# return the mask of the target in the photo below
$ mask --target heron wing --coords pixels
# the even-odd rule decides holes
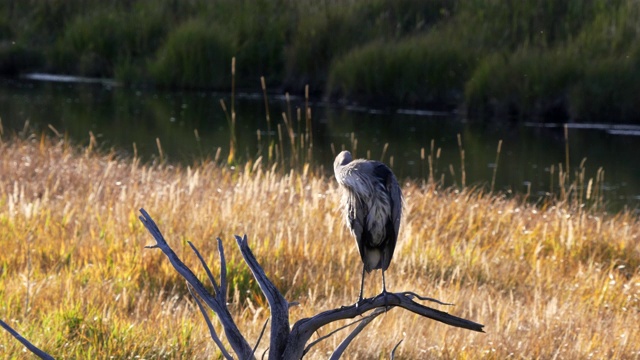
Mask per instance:
[[[382,269],[387,270],[394,252],[397,241],[402,213],[403,202],[401,189],[392,171],[387,166],[382,163],[377,163],[374,169],[374,174],[383,186],[389,197],[390,209],[389,216],[385,224],[386,234],[386,243],[383,250]]]
[[[347,213],[346,215],[349,227],[356,239],[356,241],[361,258],[365,258],[365,248],[363,240],[363,236],[371,236],[366,228],[366,214],[368,211],[364,202],[352,193],[350,193],[346,202],[346,207]]]

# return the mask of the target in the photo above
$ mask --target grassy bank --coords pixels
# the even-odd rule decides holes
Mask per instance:
[[[190,267],[199,268],[185,241],[193,241],[214,270],[217,263],[215,237],[223,238],[230,283],[230,310],[251,343],[257,338],[268,311],[234,245],[231,235],[247,233],[254,253],[287,300],[301,303],[291,310],[292,321],[356,300],[361,266],[357,251],[340,217],[336,184],[331,178],[295,171],[283,174],[250,163],[233,169],[210,161],[189,167],[160,164],[150,165],[74,147],[63,140],[33,137],[7,140],[0,144],[0,240],[1,248],[0,317],[54,357],[79,358],[209,358],[218,356],[201,316],[182,281],[159,251],[142,248],[153,241],[137,219],[137,209],[144,206],[157,221],[171,245]],[[457,330],[395,309],[373,323],[350,348],[349,358],[386,358],[395,344],[404,338],[395,355],[401,358],[553,358],[634,358],[640,356],[640,329],[631,325],[640,322],[640,220],[630,213],[608,214],[587,211],[574,200],[536,208],[522,201],[469,189],[456,190],[404,181],[406,212],[395,257],[387,274],[387,286],[393,291],[410,290],[457,304],[442,310],[486,324],[486,335]],[[17,341],[5,334],[0,340],[3,357],[12,358],[24,355]],[[322,358],[342,340],[334,336],[315,347],[309,358]],[[380,273],[374,273],[364,286],[368,297],[380,291]]]
[[[231,56],[237,56],[237,87],[260,92],[260,76],[265,76],[268,88],[284,88],[300,95],[307,83],[316,95],[383,106],[463,107],[475,114],[509,115],[517,119],[537,115],[558,120],[640,122],[637,95],[640,91],[640,44],[637,24],[640,19],[640,5],[634,0],[509,1],[485,0],[462,1],[364,0],[315,2],[311,1],[152,0],[118,1],[75,0],[65,1],[9,1],[0,3],[0,74],[40,71],[91,76],[114,77],[126,83],[159,85],[167,87],[228,89]]]

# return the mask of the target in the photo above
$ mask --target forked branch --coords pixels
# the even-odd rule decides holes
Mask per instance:
[[[290,329],[288,312],[289,304],[266,275],[250,249],[246,235],[242,237],[236,236],[236,241],[244,259],[268,301],[271,312],[271,334],[269,352],[269,359],[300,359],[309,351],[311,347],[327,337],[320,338],[307,346],[307,342],[318,329],[333,322],[357,317],[373,310],[343,341],[333,354],[332,358],[339,358],[349,344],[366,326],[369,322],[382,313],[397,307],[403,308],[417,314],[449,325],[483,333],[483,325],[423,305],[414,301],[415,298],[424,301],[429,301],[444,305],[449,305],[438,300],[420,296],[412,292],[390,293],[365,300],[357,306],[353,305],[325,311],[310,318],[301,319]],[[226,306],[226,269],[223,248],[220,238],[218,241],[218,246],[221,263],[221,277],[219,287],[205,262],[193,244],[189,243],[199,259],[213,285],[215,294],[210,294],[189,268],[180,260],[167,243],[154,222],[145,210],[141,209],[140,219],[155,239],[157,244],[147,248],[160,248],[169,259],[174,267],[187,281],[203,301],[215,312],[223,326],[228,341],[240,359],[254,359],[254,351],[239,331]],[[209,327],[211,335],[225,357],[231,357],[224,349],[213,328],[204,309],[200,307]],[[196,302],[201,305],[196,297]]]
[[[226,287],[226,272],[221,272],[221,289],[217,286],[210,271],[202,259],[196,251],[211,280],[214,285],[214,289],[220,289],[214,295],[210,294],[199,280],[187,266],[183,263],[169,246],[155,223],[145,210],[141,209],[142,216],[138,217],[156,241],[156,245],[146,246],[148,248],[159,248],[169,259],[172,265],[178,272],[193,288],[200,297],[216,314],[223,327],[224,331],[229,343],[239,358],[244,359],[250,359],[254,358],[252,354],[253,350],[239,330],[227,308],[226,301],[226,293],[221,290]],[[221,263],[224,264],[224,253],[220,250]],[[223,247],[222,246],[219,239],[219,248]],[[190,244],[194,250],[194,246]]]
[[[30,342],[19,333],[2,320],[0,320],[0,326],[4,328],[8,332],[15,338],[23,344],[27,349],[40,358],[46,360],[53,360],[54,358],[50,355],[37,347]]]

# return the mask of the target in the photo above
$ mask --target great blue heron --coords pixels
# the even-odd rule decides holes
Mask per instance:
[[[381,162],[363,159],[353,160],[350,151],[343,151],[335,158],[334,167],[335,176],[342,190],[342,205],[347,225],[355,238],[363,264],[362,281],[358,300],[358,304],[362,301],[365,271],[368,273],[375,269],[382,269],[383,294],[387,293],[384,273],[389,266],[396,245],[402,213],[402,194],[401,189],[391,169]]]

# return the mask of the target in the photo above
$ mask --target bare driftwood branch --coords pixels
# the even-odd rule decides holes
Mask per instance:
[[[30,351],[41,359],[51,360],[55,359],[52,356],[40,349],[27,340],[22,335],[12,328],[6,323],[0,319],[0,325],[15,338],[23,344]]]
[[[372,313],[359,319],[346,324],[341,326],[337,328],[325,335],[321,336],[310,343],[304,348],[303,354],[305,354],[315,345],[334,335],[336,333],[353,325],[361,322],[367,320],[371,320],[380,314],[376,314],[378,311],[385,312],[385,309],[378,309]]]
[[[358,325],[340,344],[333,353],[330,358],[330,360],[336,360],[340,358],[348,346],[373,319],[386,312],[386,308],[378,308],[362,320]],[[310,349],[309,345],[304,352],[305,353]]]
[[[268,323],[269,319],[267,319],[264,324],[257,341],[256,340],[256,344],[253,349],[253,352],[254,354],[257,349],[263,336],[266,329],[266,327]]]
[[[289,336],[289,318],[288,314],[289,304],[265,274],[261,267],[255,258],[248,245],[247,236],[242,237],[236,236],[236,240],[239,246],[244,259],[248,265],[257,281],[262,291],[266,297],[270,307],[272,320],[271,325],[271,338],[269,354],[269,359],[277,359],[281,358],[287,344],[287,340]]]
[[[208,328],[210,332],[210,335],[222,353],[225,359],[232,359],[231,355],[229,354],[227,350],[222,343],[215,330],[208,315],[206,310],[197,296],[193,291],[192,286],[188,284],[188,289],[190,293],[193,297],[207,324]]]
[[[393,360],[394,360],[395,356],[395,352],[399,346],[403,341],[404,340],[400,340],[394,347],[391,353],[390,359]]]
[[[217,283],[210,270],[206,263],[197,249],[190,241],[187,241],[187,242],[194,252],[200,261],[202,265],[205,269],[207,275],[214,289],[214,293],[219,294],[221,293],[220,288]],[[220,241],[219,237],[217,241]]]
[[[312,346],[332,335],[335,331],[314,341],[305,347],[312,335],[320,328],[335,321],[344,320],[361,316],[370,311],[374,311],[361,320],[359,325],[347,336],[335,351],[331,358],[338,359],[354,338],[377,316],[396,307],[400,307],[425,317],[453,326],[483,333],[483,325],[423,305],[414,301],[414,299],[433,302],[442,305],[452,305],[428,297],[424,297],[412,292],[389,293],[366,299],[357,306],[353,305],[325,311],[310,318],[301,319],[290,329],[288,311],[290,305],[266,275],[248,246],[247,236],[235,237],[243,257],[268,301],[271,312],[271,336],[269,350],[269,359],[301,359]],[[226,306],[226,267],[221,239],[217,239],[221,263],[221,277],[219,286],[199,253],[193,244],[189,243],[199,259],[213,285],[215,295],[209,294],[202,284],[188,267],[182,262],[168,245],[154,222],[145,210],[141,209],[140,219],[158,243],[147,248],[160,248],[169,259],[174,267],[188,282],[208,306],[215,312],[223,326],[228,341],[240,359],[253,359],[256,348],[252,349],[239,331]],[[197,298],[195,298],[208,324],[214,340],[219,347],[223,349],[203,308]],[[392,357],[399,344],[392,351]],[[226,358],[228,354],[223,350],[223,354]],[[357,323],[357,320],[346,326]]]
[[[213,295],[208,292],[204,286],[188,267],[183,263],[169,246],[155,223],[149,215],[144,209],[139,209],[142,214],[139,218],[144,225],[156,241],[156,245],[147,246],[147,248],[159,248],[169,259],[171,263],[178,273],[187,280],[187,281],[201,298],[216,314],[224,329],[227,340],[239,358],[244,359],[253,359],[252,351],[251,347],[239,330],[227,308],[226,303],[226,294],[220,291]],[[220,253],[221,258],[224,253]]]
[[[316,330],[332,322],[355,317],[377,308],[394,307],[399,307],[404,308],[417,314],[453,326],[463,328],[474,331],[483,332],[483,325],[436,310],[415,302],[412,298],[413,293],[388,293],[384,296],[379,296],[366,299],[361,304],[348,306],[326,311],[318,314],[311,318],[302,319],[295,323],[289,337],[290,346],[288,346],[283,358],[288,359],[299,359],[303,354],[303,348],[297,344],[305,344]],[[437,300],[433,301],[437,303],[443,303]]]

